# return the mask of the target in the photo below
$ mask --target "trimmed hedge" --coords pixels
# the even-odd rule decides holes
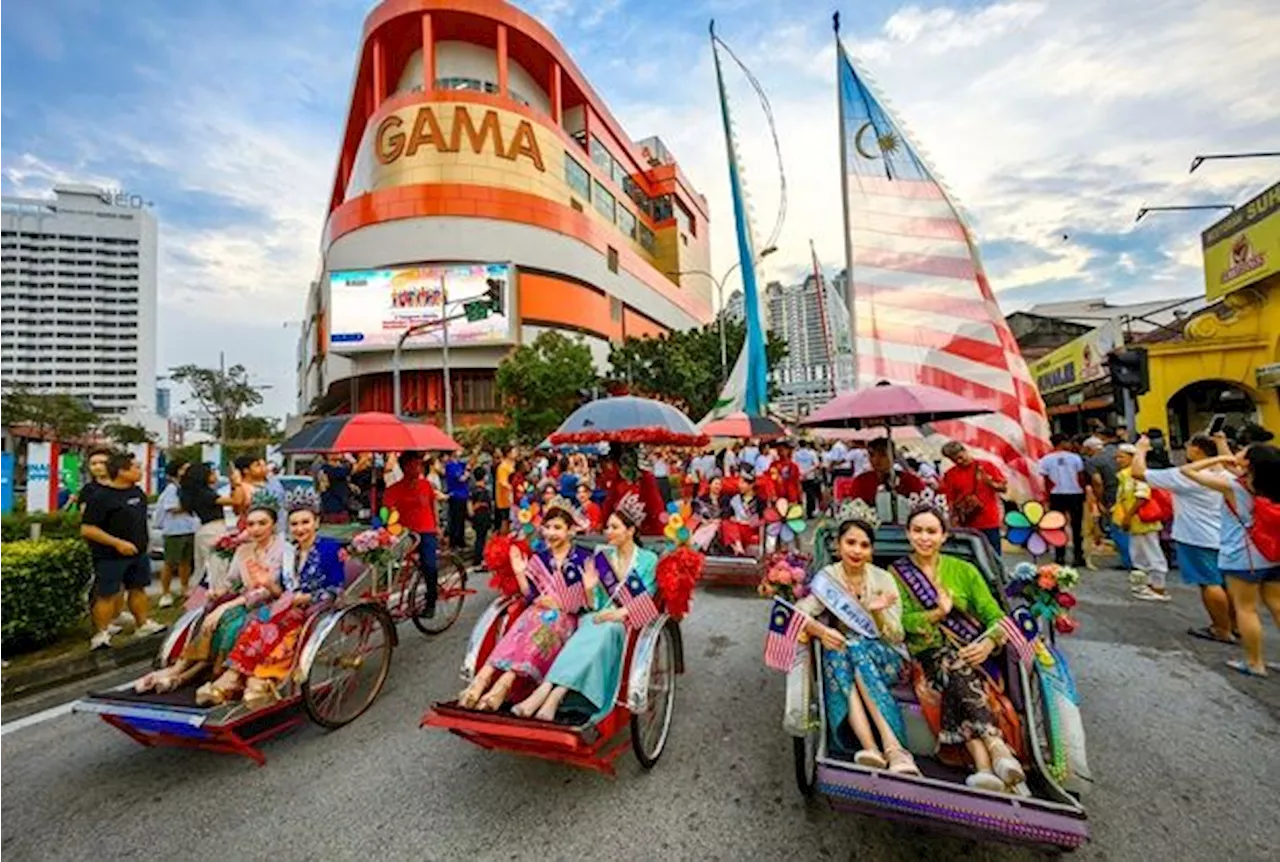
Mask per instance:
[[[37,514],[16,513],[4,515],[0,520],[0,538],[5,543],[30,540],[30,523],[37,522],[42,525],[41,538],[55,539],[79,537],[80,532],[81,516],[77,509],[56,512]]]
[[[0,579],[0,600],[3,606],[3,621],[0,627],[0,649],[6,655],[33,650],[52,642],[68,627],[86,615],[86,591],[93,577],[91,556],[86,544],[79,538],[5,542],[0,548],[3,564],[3,575]]]

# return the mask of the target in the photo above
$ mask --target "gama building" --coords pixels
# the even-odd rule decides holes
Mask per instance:
[[[449,316],[446,348],[443,326],[407,339],[401,361],[402,411],[439,419],[444,409],[444,361],[447,353],[456,423],[490,422],[498,411],[494,370],[511,349],[548,329],[583,336],[602,365],[612,342],[703,324],[712,317],[710,279],[690,271],[709,269],[709,209],[659,138],[632,139],[555,37],[533,17],[500,0],[384,0],[365,20],[327,212],[320,270],[310,288],[298,346],[298,410],[304,414],[392,410],[393,349],[405,328]],[[497,289],[503,310],[479,320],[454,319],[466,303]]]

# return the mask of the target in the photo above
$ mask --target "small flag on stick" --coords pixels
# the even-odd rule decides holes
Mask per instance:
[[[562,578],[550,572],[537,554],[530,558],[526,568],[526,575],[533,583],[539,594],[553,598],[562,609],[567,609],[569,604],[565,586]]]
[[[1025,667],[1031,667],[1035,659],[1035,651],[1017,622],[1011,616],[1005,616],[1000,620],[999,625],[1006,637],[1006,646],[1015,652],[1020,663]]]
[[[809,619],[807,615],[780,599],[775,599],[771,612],[768,633],[765,645],[765,662],[768,667],[785,672],[790,671],[795,661],[797,647],[800,635]]]
[[[634,574],[627,577],[618,593],[618,599],[627,613],[626,621],[628,626],[633,629],[640,629],[657,619],[660,615],[657,607],[641,579]]]

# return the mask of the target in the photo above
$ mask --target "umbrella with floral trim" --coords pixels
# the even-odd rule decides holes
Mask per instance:
[[[797,503],[792,503],[783,498],[776,500],[775,505],[766,509],[765,513],[766,531],[769,536],[774,537],[784,543],[792,542],[807,527],[804,518],[804,507]]]
[[[1067,539],[1066,530],[1067,520],[1063,513],[1046,509],[1042,503],[1033,500],[1027,502],[1019,509],[1008,512],[1005,517],[1005,524],[1008,529],[1006,537],[1012,544],[1023,546],[1034,558],[1046,553],[1050,548],[1066,547]]]

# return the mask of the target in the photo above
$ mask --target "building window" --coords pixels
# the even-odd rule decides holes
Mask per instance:
[[[655,238],[653,233],[646,225],[638,224],[639,242],[643,248],[652,253],[655,247]]]
[[[607,257],[608,267],[611,272],[617,273],[619,269],[619,254],[617,249],[611,246],[607,247]]]
[[[623,315],[624,306],[621,300],[616,297],[610,297],[610,317],[612,322],[617,323],[622,323]]]
[[[675,204],[674,213],[680,230],[696,237],[697,235],[696,224],[691,214],[686,210],[684,206],[677,201]]]
[[[580,164],[566,154],[565,163],[565,181],[573,191],[586,200],[590,200],[591,192],[591,179],[586,169]]]
[[[449,77],[436,80],[436,89],[480,92],[494,94],[498,93],[498,87],[494,82],[462,77]]]
[[[637,221],[635,216],[624,206],[619,205],[617,208],[617,223],[622,232],[632,239],[636,238]]]
[[[607,218],[611,223],[615,221],[616,216],[615,212],[616,206],[615,197],[598,181],[594,181],[594,189],[593,202],[597,211]]]
[[[625,183],[629,178],[629,174],[625,169],[622,164],[613,159],[611,166],[611,173],[614,183],[620,188],[625,190]]]
[[[653,205],[652,218],[657,222],[667,221],[673,217],[673,207],[671,195],[663,195],[653,200]]]
[[[460,410],[464,412],[491,412],[498,409],[498,404],[494,379],[490,377],[465,377],[455,383],[455,392]]]
[[[593,162],[607,175],[611,175],[612,169],[612,157],[605,146],[596,136],[592,135],[590,141],[590,154]]]

